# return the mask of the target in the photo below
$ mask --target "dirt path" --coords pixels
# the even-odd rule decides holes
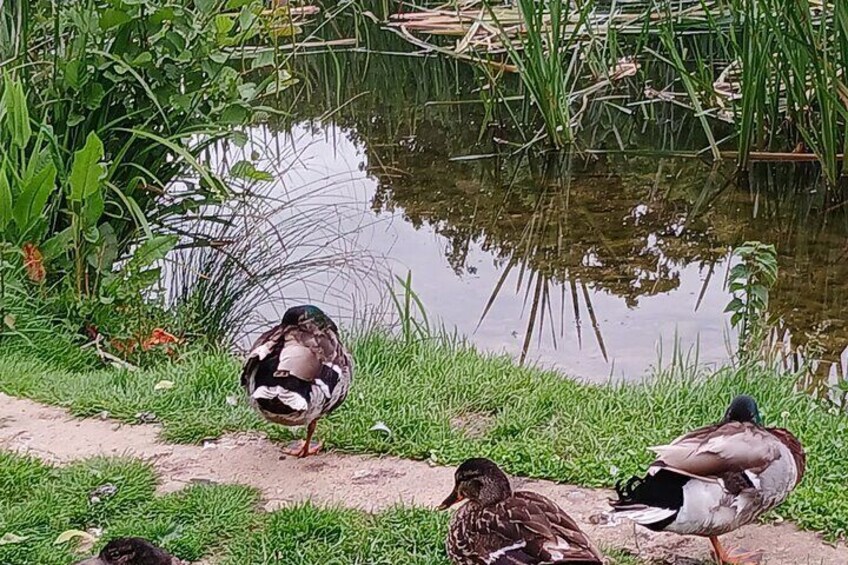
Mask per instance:
[[[308,499],[320,504],[343,505],[373,511],[398,503],[435,506],[452,488],[453,469],[389,457],[372,457],[328,453],[306,460],[280,457],[280,447],[257,435],[235,435],[202,446],[165,444],[157,440],[158,428],[152,425],[128,426],[96,419],[81,420],[70,417],[64,410],[0,394],[0,448],[30,454],[56,464],[97,455],[126,455],[150,460],[161,475],[161,491],[174,491],[193,482],[240,483],[260,489],[268,511],[287,504]],[[516,486],[534,490],[549,496],[569,511],[596,541],[603,545],[627,549],[646,559],[668,560],[679,565],[696,563],[708,556],[707,543],[703,540],[649,532],[626,523],[615,525],[596,524],[599,512],[605,509],[609,492],[533,480],[515,479]],[[790,524],[749,526],[726,537],[727,542],[751,549],[766,548],[768,565],[844,565],[848,563],[848,548],[824,545],[815,534],[799,531]]]

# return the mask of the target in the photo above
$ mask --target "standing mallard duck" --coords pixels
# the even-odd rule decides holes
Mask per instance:
[[[285,452],[291,455],[302,457],[320,452],[321,443],[313,444],[311,440],[319,418],[332,412],[345,399],[351,383],[353,366],[351,358],[339,339],[337,325],[316,306],[307,305],[290,308],[284,315],[281,323],[260,336],[247,358],[240,380],[250,397],[251,403],[267,420],[287,426],[307,425],[306,439]]]
[[[93,557],[80,562],[76,565],[183,565],[182,561],[172,556],[165,551],[142,538],[131,537],[127,538],[117,538],[107,543],[97,557]]]
[[[645,477],[633,477],[624,484],[615,485],[619,500],[611,502],[614,514],[620,514],[652,530],[710,537],[716,560],[721,564],[739,565],[759,562],[759,552],[726,551],[717,538],[752,522],[760,515],[782,503],[802,478],[805,470],[805,453],[799,441],[785,429],[763,427],[756,402],[751,396],[740,395],[733,399],[721,422],[695,430],[674,440],[671,444],[650,448],[659,456],[650,466]]]
[[[513,492],[508,478],[491,460],[480,458],[466,460],[456,471],[454,489],[438,508],[442,510],[464,500],[468,500],[452,518],[446,543],[448,555],[456,565],[543,565],[567,565],[571,564],[598,565],[603,563],[602,556],[574,521],[552,501],[541,495],[525,491]]]

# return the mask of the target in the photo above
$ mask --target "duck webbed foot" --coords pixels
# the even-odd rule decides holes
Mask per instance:
[[[319,453],[322,449],[323,445],[322,442],[313,442],[312,439],[317,423],[317,419],[308,424],[306,439],[294,442],[288,446],[284,453],[295,457],[302,458]]]
[[[741,548],[724,548],[719,541],[717,537],[709,537],[713,547],[713,557],[718,565],[760,565],[763,557],[763,550],[758,550],[751,551]]]
[[[317,454],[322,450],[323,446],[322,442],[312,441],[308,443],[304,440],[299,440],[289,444],[282,452],[286,455],[301,458],[311,455]]]

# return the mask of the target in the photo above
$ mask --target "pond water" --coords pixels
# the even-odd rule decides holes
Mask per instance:
[[[568,156],[533,156],[498,141],[503,126],[496,112],[480,104],[446,103],[473,99],[480,78],[462,66],[439,60],[372,54],[366,57],[317,55],[296,71],[302,81],[286,104],[291,117],[254,132],[261,156],[257,166],[276,173],[272,192],[278,197],[299,195],[285,213],[296,216],[303,207],[323,210],[313,245],[342,246],[368,257],[370,268],[345,277],[325,273],[318,284],[306,280],[263,307],[263,317],[274,320],[293,298],[310,299],[341,319],[390,310],[387,275],[412,276],[412,286],[432,320],[467,337],[479,347],[560,368],[571,375],[597,382],[610,378],[639,378],[678,354],[705,364],[726,363],[734,339],[724,309],[730,298],[724,287],[732,247],[750,239],[776,244],[781,273],[771,298],[771,312],[779,322],[779,336],[816,350],[824,380],[844,376],[848,305],[848,214],[836,194],[824,191],[813,168],[757,167],[740,181],[731,164],[713,167],[697,159],[673,157],[672,153],[705,147],[695,123],[672,115],[653,115],[649,123],[635,120],[605,122],[602,114],[588,134],[594,149],[624,145],[641,149],[637,155],[606,152]]]

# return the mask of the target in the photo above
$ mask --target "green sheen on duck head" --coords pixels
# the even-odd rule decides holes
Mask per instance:
[[[738,395],[732,401],[725,413],[722,423],[726,423],[734,421],[739,422],[753,422],[758,425],[762,425],[762,419],[755,399],[747,395]]]
[[[512,493],[509,479],[495,463],[485,458],[475,458],[467,460],[459,466],[455,474],[455,484],[453,490],[437,509],[443,510],[463,500],[467,500],[485,507],[502,501],[509,497]]]
[[[335,324],[321,309],[313,305],[300,305],[288,309],[282,319],[282,325],[297,325],[303,322],[310,322],[316,325],[320,329],[330,328],[334,331],[337,331]]]

